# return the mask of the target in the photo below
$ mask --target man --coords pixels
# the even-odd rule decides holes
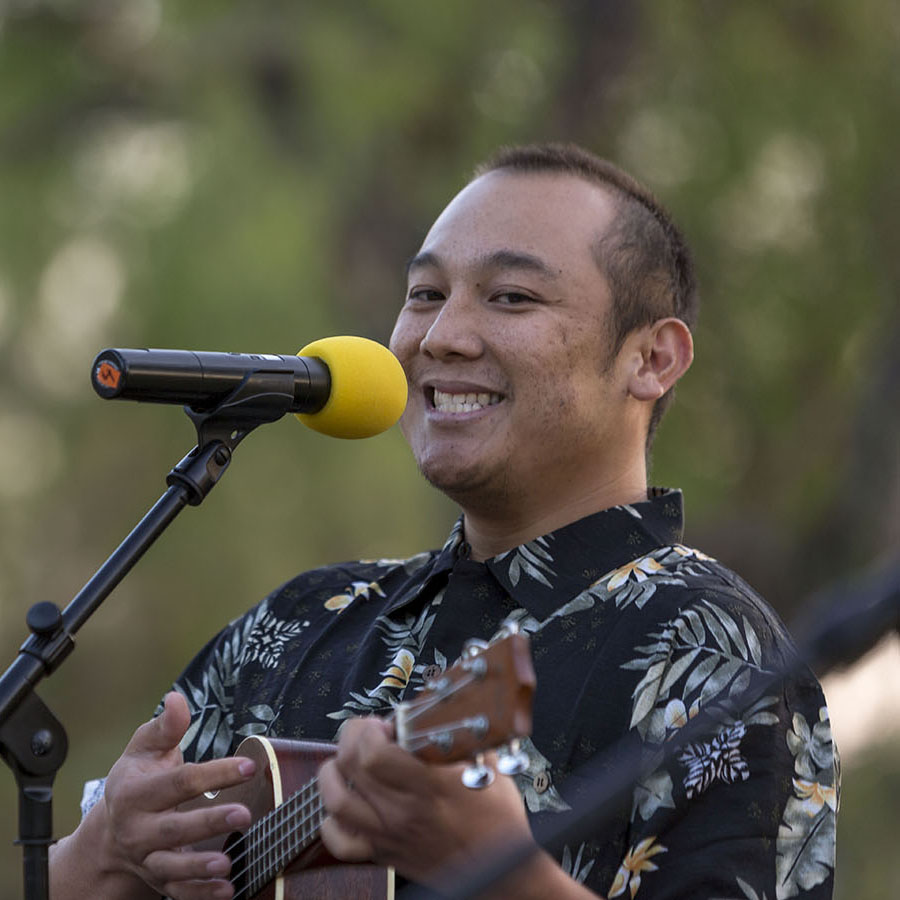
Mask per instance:
[[[400,876],[441,889],[448,871],[463,871],[484,849],[505,840],[529,840],[529,817],[556,817],[585,789],[577,767],[612,746],[624,757],[661,746],[697,715],[715,718],[709,739],[690,744],[642,782],[603,833],[586,835],[556,860],[542,851],[495,888],[496,897],[823,897],[831,895],[837,798],[835,759],[822,692],[807,671],[741,706],[743,691],[791,665],[793,650],[777,618],[739,578],[709,558],[680,544],[681,500],[679,492],[647,489],[646,450],[672,388],[691,363],[696,294],[690,259],[678,230],[646,191],[621,171],[577,148],[553,145],[501,151],[442,212],[409,265],[407,297],[390,340],[411,385],[402,428],[424,477],[459,504],[464,514],[442,550],[405,560],[347,564],[300,575],[214,639],[185,671],[159,717],[140,728],[107,779],[104,795],[54,854],[54,896],[230,898],[225,854],[188,849],[203,837],[246,827],[250,813],[235,803],[204,812],[175,811],[184,799],[248,779],[253,764],[225,756],[248,733],[332,739],[340,727],[338,754],[320,769],[319,784],[327,812],[322,836],[335,857],[393,865]],[[392,726],[380,717],[455,658],[469,636],[489,640],[510,616],[531,635],[538,681],[527,770],[476,792],[460,784],[460,766],[427,766],[393,743]]]

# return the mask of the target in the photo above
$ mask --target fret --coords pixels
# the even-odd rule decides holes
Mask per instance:
[[[248,879],[251,894],[255,894],[260,886],[260,875],[258,862],[260,849],[260,827],[254,827],[252,837],[252,841],[248,849],[251,854],[252,863]]]
[[[267,871],[272,874],[277,874],[276,863],[277,856],[276,849],[281,817],[275,815],[270,819],[267,831],[267,840],[266,867]]]
[[[267,883],[267,876],[261,864],[261,858],[264,854],[265,838],[264,832],[265,826],[264,818],[253,826],[251,842],[247,849],[251,855],[252,861],[251,875],[248,880],[251,886],[250,892],[252,896]]]
[[[261,820],[260,825],[258,848],[258,852],[256,856],[256,866],[257,878],[261,880],[264,870],[264,862],[266,854],[267,844],[267,825],[270,817],[267,816]]]

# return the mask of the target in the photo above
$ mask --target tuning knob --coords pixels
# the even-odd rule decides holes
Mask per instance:
[[[469,638],[463,646],[461,656],[464,659],[472,659],[481,654],[484,650],[488,649],[489,645],[486,641],[475,638]]]
[[[483,789],[490,785],[493,781],[495,776],[493,770],[484,764],[484,753],[478,753],[473,764],[465,768],[462,775],[462,782],[467,788],[474,789]]]
[[[511,635],[520,633],[520,629],[519,620],[508,618],[502,621],[496,636],[497,639],[501,639]]]
[[[503,775],[516,775],[527,771],[529,763],[528,757],[522,749],[518,738],[513,738],[505,752],[501,751],[498,757],[497,768]]]

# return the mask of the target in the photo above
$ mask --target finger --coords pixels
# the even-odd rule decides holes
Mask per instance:
[[[379,816],[383,810],[407,809],[411,805],[417,805],[419,796],[428,796],[430,792],[430,768],[397,745],[391,738],[393,727],[391,723],[373,717],[348,720],[341,732],[337,753],[333,759],[342,780],[353,784],[354,792],[366,800]],[[342,824],[354,826],[368,831],[377,840],[384,828],[383,821],[376,825],[368,818],[351,819],[352,812],[360,809],[349,803],[346,809],[337,805],[340,798],[336,793],[328,810],[337,815]],[[378,833],[372,832],[372,828],[379,828]]]
[[[318,785],[320,797],[329,815],[335,818],[342,829],[348,832],[376,834],[383,830],[384,824],[377,812],[361,792],[350,788],[332,757],[321,766],[318,775]]]
[[[335,764],[345,780],[353,784],[358,792],[371,800],[382,798],[385,802],[396,800],[398,795],[407,795],[430,791],[432,768],[395,744],[381,739],[379,734],[366,730],[359,733],[359,740],[340,747],[335,758]]]
[[[154,884],[169,885],[196,880],[217,881],[228,883],[233,865],[232,861],[225,852],[181,852],[173,850],[159,850],[151,853],[145,858],[143,866]],[[236,877],[242,873],[236,872]]]
[[[346,719],[341,727],[338,738],[339,748],[342,744],[346,747],[359,742],[366,744],[380,745],[393,742],[394,734],[393,722],[373,716]]]
[[[342,827],[333,816],[327,816],[323,821],[319,831],[323,842],[330,853],[337,859],[348,862],[359,862],[373,859],[375,850],[372,843],[361,834],[350,831]]]
[[[183,812],[178,811],[147,817],[143,824],[151,827],[146,828],[147,837],[146,853],[156,850],[186,847],[208,840],[247,829],[253,820],[247,807],[236,804],[229,804]]]
[[[382,720],[372,717],[346,720],[340,732],[337,752],[334,758],[338,768],[347,781],[354,781],[363,769],[372,764],[372,762],[385,747],[394,746],[390,737],[390,725]]]
[[[205,851],[218,852],[222,850],[226,836],[235,831],[240,831],[249,827],[251,817],[246,807],[230,804],[219,807],[214,807],[184,812],[175,811],[159,814],[136,813],[112,821],[115,842],[122,858],[139,867],[143,867],[143,860],[153,853],[159,851],[195,852],[181,849],[205,843],[197,852]]]
[[[416,793],[421,790],[429,790],[433,774],[432,768],[395,744],[387,744],[376,749],[372,748],[360,754],[360,769],[356,774],[355,779],[364,791],[374,786],[385,792]]]
[[[256,770],[255,764],[252,760],[242,757],[230,757],[224,759],[207,761],[203,763],[188,763],[158,772],[143,773],[142,777],[122,787],[121,792],[127,801],[136,808],[152,811],[168,810],[208,792],[218,791],[241,784],[252,778]]]
[[[162,713],[139,727],[135,732],[126,748],[126,753],[165,753],[177,747],[190,724],[190,713],[185,698],[177,692],[173,691],[168,693],[164,699],[164,707]]]

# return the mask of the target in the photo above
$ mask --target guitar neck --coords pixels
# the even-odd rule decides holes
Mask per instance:
[[[313,777],[272,811],[261,817],[244,833],[238,855],[233,860],[232,882],[241,885],[251,898],[319,839],[321,824],[325,817],[324,808],[319,794],[317,778]]]

